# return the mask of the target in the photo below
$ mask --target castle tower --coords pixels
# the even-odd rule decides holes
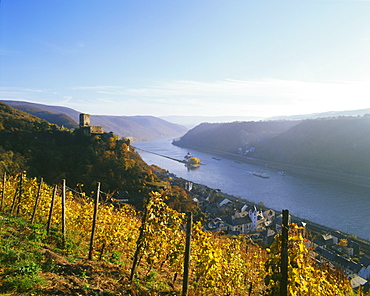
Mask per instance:
[[[80,114],[80,120],[79,124],[80,128],[85,127],[89,127],[90,125],[90,115],[88,114]]]

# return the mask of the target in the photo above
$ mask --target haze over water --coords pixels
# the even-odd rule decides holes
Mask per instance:
[[[285,176],[281,176],[277,170],[239,162],[190,149],[181,148],[171,144],[172,139],[158,139],[156,140],[134,143],[133,146],[152,152],[182,160],[188,151],[194,156],[200,159],[204,165],[194,170],[189,170],[181,163],[147,152],[137,150],[145,162],[158,165],[179,177],[220,190],[225,193],[240,197],[257,203],[263,202],[265,206],[276,210],[289,209],[291,214],[365,239],[370,240],[370,221],[369,217],[370,203],[370,187],[356,185],[293,173],[285,171]],[[270,175],[270,179],[264,179],[252,175],[252,171],[263,171]]]

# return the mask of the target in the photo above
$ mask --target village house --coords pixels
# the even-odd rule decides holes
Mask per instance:
[[[241,234],[243,234],[251,232],[253,228],[253,224],[252,221],[247,212],[243,212],[245,213],[236,213],[233,215],[229,215],[222,217],[222,219],[227,226],[227,230],[229,231],[238,232]]]
[[[263,215],[267,222],[268,220],[268,225],[269,225],[275,220],[276,212],[270,209],[265,211],[264,210]]]
[[[332,231],[326,234],[320,235],[314,240],[314,246],[320,246],[327,249],[335,252],[340,255],[352,257],[359,255],[360,251],[360,247],[356,242],[349,240],[338,231]]]
[[[314,244],[325,248],[329,248],[335,245],[337,245],[342,236],[339,232],[328,232],[330,233],[320,235],[316,238],[314,240]]]
[[[315,250],[319,257],[320,261],[324,258],[328,260],[344,271],[347,275],[353,274],[357,274],[361,271],[362,267],[362,264],[354,262],[335,253],[320,246],[317,246]]]
[[[347,255],[351,256],[352,257],[358,255],[360,252],[360,248],[359,244],[356,243],[352,241],[349,241],[347,246],[346,249]]]
[[[367,292],[368,290],[369,283],[363,278],[357,275],[353,275],[355,274],[351,275],[350,274],[349,278],[352,289],[356,290],[357,289],[361,288],[362,292]]]
[[[370,258],[368,258],[365,256],[363,256],[360,260],[360,264],[362,265],[362,269],[358,272],[358,275],[363,278],[369,280],[370,278]]]
[[[209,220],[206,226],[207,229],[211,231],[222,231],[226,232],[228,230],[228,226],[225,223],[221,218],[218,217],[210,220]]]
[[[324,235],[319,235],[314,241],[315,251],[318,255],[318,261],[326,260],[342,270],[348,275],[352,288],[357,289],[361,287],[362,291],[369,291],[370,269],[370,259],[364,255],[360,257],[359,261],[354,261],[349,258],[360,255],[360,248],[358,244],[337,231],[333,231]]]
[[[276,233],[276,231],[270,228],[266,228],[265,230],[260,233],[260,237],[262,242],[263,242],[265,246],[269,246],[273,243]]]
[[[221,230],[228,233],[232,232],[235,234],[244,234],[256,232],[261,232],[265,230],[267,226],[271,225],[275,217],[275,212],[272,210],[268,210],[264,212],[258,210],[256,206],[239,205],[234,203],[227,199],[224,199],[217,204],[213,204],[213,208],[209,203],[205,208],[211,210],[213,216],[217,211],[220,215],[222,213],[229,212],[229,214],[224,215],[220,217],[211,218],[207,224],[207,229],[212,231],[216,231]]]

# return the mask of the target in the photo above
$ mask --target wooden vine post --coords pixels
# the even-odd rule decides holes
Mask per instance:
[[[57,190],[57,185],[55,185],[53,190],[52,199],[51,201],[49,214],[47,226],[47,235],[51,234],[50,233],[51,222],[52,218],[53,212],[55,201]]]
[[[287,210],[283,210],[282,213],[283,217],[282,218],[282,239],[281,260],[281,272],[282,276],[280,286],[280,296],[287,296],[288,294],[288,246],[289,224],[289,211]]]
[[[61,229],[62,233],[63,247],[65,247],[66,239],[66,181],[67,180],[63,179],[62,188],[62,224]]]
[[[17,203],[17,213],[15,214],[19,215],[20,213],[21,204],[22,200],[23,190],[23,186],[25,174],[25,172],[22,172],[21,175],[19,190],[19,193]]]
[[[96,197],[95,198],[94,211],[93,218],[91,235],[90,242],[90,247],[89,252],[88,259],[91,260],[93,259],[93,255],[94,241],[96,229],[98,212],[99,201],[100,189],[100,182],[98,182],[97,185]]]
[[[14,196],[11,207],[11,214],[13,214],[17,206],[17,202],[18,204],[21,198],[20,197],[22,193],[23,179],[23,171],[20,175],[19,185],[18,186],[14,195]]]
[[[130,280],[132,283],[135,273],[138,262],[140,252],[142,247],[144,243],[144,237],[147,220],[148,211],[148,207],[150,200],[149,198],[147,202],[145,205],[143,216],[138,239],[137,240],[135,253],[133,259],[133,264],[131,269]]]
[[[191,241],[192,223],[193,217],[192,219],[192,214],[190,211],[187,216],[186,240],[184,259],[184,270],[183,281],[182,296],[187,296],[188,294],[188,286],[189,272],[189,268],[191,248]]]
[[[0,209],[0,211],[3,211],[4,207],[5,198],[5,194],[6,178],[6,172],[4,172],[2,184],[1,200]]]
[[[41,178],[40,181],[37,194],[34,207],[33,212],[30,223],[33,224],[35,219],[36,214],[38,205],[39,204],[39,200],[41,196],[42,187],[43,183],[43,178]]]

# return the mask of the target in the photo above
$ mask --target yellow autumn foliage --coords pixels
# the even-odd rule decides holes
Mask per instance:
[[[189,295],[278,295],[280,286],[281,238],[277,235],[270,249],[265,250],[251,241],[245,236],[230,237],[205,231],[200,223],[195,223],[192,230]],[[166,196],[153,192],[148,198],[145,209],[147,218],[143,226],[141,218],[142,214],[129,205],[114,206],[110,203],[103,202],[99,205],[94,250],[94,259],[116,251],[131,259],[137,248],[140,227],[143,227],[142,249],[140,255],[140,265],[157,272],[165,271],[172,277],[168,281],[174,280],[181,281],[185,248],[184,215],[167,206]],[[306,246],[300,230],[296,225],[292,225],[289,237],[289,281],[288,285],[289,295],[348,295],[351,289],[347,278],[339,271],[326,266],[318,267],[315,263],[314,254]],[[67,236],[73,237],[86,251],[89,245],[94,207],[94,201],[83,194],[67,190],[66,205]],[[19,206],[19,215],[29,220],[34,210],[38,184],[37,180],[24,177],[23,182],[22,195]],[[0,181],[0,191],[4,191],[3,212],[8,213],[19,191],[19,176],[9,176],[3,189]],[[39,223],[45,223],[48,217],[53,189],[50,185],[43,184],[35,221]],[[61,215],[61,200],[59,191],[56,201],[52,223],[53,227],[60,227]]]

